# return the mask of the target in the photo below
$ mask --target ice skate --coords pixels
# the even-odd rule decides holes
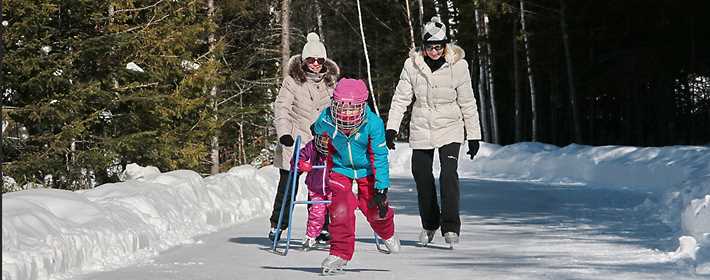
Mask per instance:
[[[305,237],[302,243],[302,248],[304,251],[308,251],[316,248],[317,244],[317,242],[315,238]]]
[[[309,251],[315,249],[318,244],[318,243],[315,238],[313,238],[306,236],[301,243],[301,247],[303,250],[304,251]]]
[[[322,230],[319,235],[320,236],[317,236],[315,240],[318,242],[326,243],[330,241],[331,237],[329,232],[326,230]]]
[[[337,256],[329,255],[322,263],[321,268],[322,270],[321,275],[326,276],[335,275],[333,274],[343,273],[343,268],[347,265],[347,261]]]
[[[383,241],[385,246],[387,249],[389,254],[395,253],[395,254],[400,252],[401,247],[400,246],[400,241],[397,236],[396,234],[389,239]]]
[[[444,235],[445,242],[448,244],[449,244],[449,248],[452,249],[454,248],[454,244],[459,243],[459,236],[457,233],[453,232],[446,232]]]
[[[419,236],[419,242],[421,246],[426,246],[433,241],[436,230],[429,230],[423,229],[425,230],[422,230]]]
[[[279,231],[279,235],[277,239],[276,234],[276,228],[271,228],[268,234],[268,236],[269,240],[274,241],[275,237],[277,241],[280,240],[281,234],[284,231]]]

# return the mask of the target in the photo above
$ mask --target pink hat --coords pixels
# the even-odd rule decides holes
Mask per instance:
[[[333,95],[333,99],[337,101],[343,102],[347,102],[355,104],[360,104],[366,102],[368,98],[369,92],[366,85],[363,80],[356,79],[342,78],[336,85]]]

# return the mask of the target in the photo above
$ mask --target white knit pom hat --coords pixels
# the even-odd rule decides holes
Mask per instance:
[[[309,33],[307,36],[307,41],[303,48],[301,56],[303,60],[309,57],[318,58],[327,58],[327,54],[326,49],[324,45],[320,40],[318,34],[314,33]]]
[[[431,21],[426,23],[424,27],[424,32],[425,32],[423,40],[425,44],[431,44],[444,43],[448,42],[446,27],[441,21],[439,17],[435,16],[431,18]]]

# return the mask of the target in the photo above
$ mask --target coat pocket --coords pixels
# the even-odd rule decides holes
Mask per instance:
[[[449,104],[438,105],[432,117],[432,128],[437,129],[445,128],[462,125],[463,118],[460,109],[456,103]]]

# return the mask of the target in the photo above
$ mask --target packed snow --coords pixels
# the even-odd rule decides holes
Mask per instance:
[[[240,166],[223,173],[204,178],[190,170],[179,170],[162,173],[155,168],[129,165],[123,175],[124,182],[102,185],[92,190],[76,192],[47,189],[34,189],[4,194],[2,198],[2,280],[60,278],[95,271],[104,271],[143,262],[172,247],[198,242],[195,237],[243,223],[270,212],[279,172],[271,166],[259,169],[249,166]],[[460,156],[459,174],[463,178],[526,182],[546,186],[563,186],[571,188],[587,188],[612,194],[617,190],[626,189],[648,193],[648,198],[633,209],[639,213],[659,216],[673,230],[674,237],[665,248],[678,248],[665,253],[669,259],[699,275],[710,275],[710,147],[683,146],[647,148],[613,146],[595,147],[576,145],[559,147],[537,143],[522,143],[506,146],[483,143],[475,161],[470,161],[462,148]],[[390,155],[390,174],[396,178],[411,178],[410,169],[411,150],[401,142]],[[398,223],[410,221],[413,229],[418,221],[412,218],[401,218]],[[435,175],[439,171],[435,162]]]

